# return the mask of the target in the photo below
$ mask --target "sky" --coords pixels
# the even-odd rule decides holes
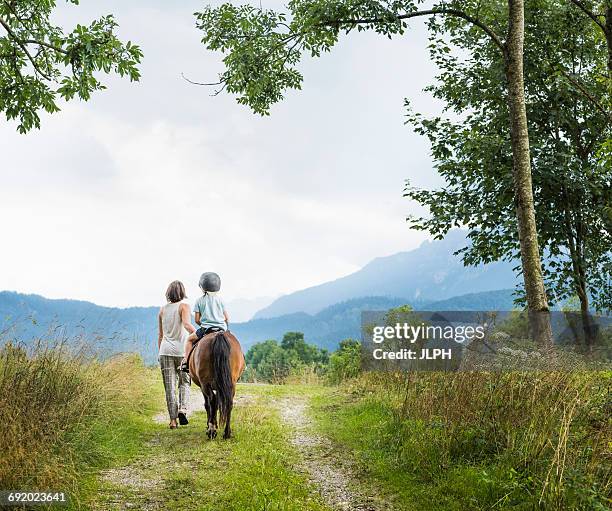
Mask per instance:
[[[404,217],[420,210],[401,196],[406,179],[423,188],[441,184],[431,165],[428,142],[405,125],[404,97],[410,99],[416,111],[433,114],[441,107],[421,89],[432,82],[436,71],[428,57],[425,25],[417,19],[405,36],[391,41],[375,34],[351,34],[320,59],[305,59],[300,66],[304,79],[302,91],[288,93],[284,101],[274,106],[269,117],[257,116],[227,93],[212,97],[210,89],[187,84],[180,74],[197,81],[214,81],[222,68],[222,55],[204,49],[192,15],[205,2],[119,1],[83,0],[79,6],[61,5],[54,19],[67,28],[112,12],[120,24],[119,35],[140,44],[144,53],[140,83],[110,77],[102,77],[109,89],[95,94],[90,101],[61,104],[62,112],[42,118],[41,130],[19,135],[15,123],[0,119],[0,209],[5,243],[0,268],[0,289],[40,294],[46,297],[84,299],[103,305],[126,307],[161,304],[169,281],[182,279],[193,299],[197,294],[197,280],[202,271],[216,271],[221,275],[225,300],[275,296],[351,274],[374,258],[414,248],[427,236],[409,229]],[[262,1],[263,7],[283,8],[280,3]]]

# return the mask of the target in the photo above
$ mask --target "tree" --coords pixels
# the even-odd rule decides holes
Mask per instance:
[[[281,342],[281,347],[286,350],[295,352],[302,363],[309,365],[314,363],[325,362],[325,359],[328,355],[326,350],[320,350],[316,345],[305,343],[303,332],[289,332],[285,333]]]
[[[517,227],[525,288],[534,338],[541,344],[550,344],[552,339],[548,304],[544,286],[536,226],[531,178],[530,153],[524,94],[523,66],[524,12],[523,0],[506,0],[507,16],[499,12],[494,25],[487,24],[479,14],[484,5],[478,0],[453,0],[436,3],[433,8],[418,10],[422,0],[291,0],[288,5],[291,21],[286,14],[247,5],[235,6],[226,3],[216,8],[208,7],[196,14],[197,25],[204,33],[202,41],[208,49],[225,52],[225,69],[217,84],[229,92],[238,94],[238,102],[250,106],[256,113],[267,114],[271,105],[281,100],[286,88],[300,89],[302,78],[296,66],[304,52],[318,57],[322,52],[330,51],[342,33],[347,34],[354,30],[372,30],[389,38],[404,34],[411,18],[425,16],[451,18],[457,28],[472,27],[486,34],[490,46],[500,53],[504,62],[503,73],[499,80],[504,81],[508,106],[507,124],[511,139],[513,163],[512,169]],[[499,9],[503,3],[495,2],[488,10]]]
[[[269,340],[264,342],[255,344],[247,353],[245,360],[250,373],[255,378],[274,383],[282,383],[289,375],[292,369],[296,364],[297,356],[280,347],[276,340]]]
[[[304,338],[304,334],[301,332],[286,332],[283,336],[281,343],[281,347],[288,350],[292,349],[299,352],[304,351],[306,344]]]
[[[612,244],[611,186],[612,168],[603,154],[611,127],[609,84],[600,78],[605,72],[607,56],[605,40],[593,24],[569,3],[544,0],[530,0],[526,3],[527,33],[525,48],[525,77],[537,224],[540,243],[547,257],[544,272],[548,293],[558,303],[576,294],[580,301],[585,338],[590,346],[593,342],[589,316],[589,296],[598,310],[609,310],[612,304],[610,248]],[[406,195],[430,208],[430,218],[410,218],[414,227],[442,237],[454,225],[468,226],[471,245],[463,250],[464,262],[475,264],[517,257],[516,231],[511,221],[514,199],[509,172],[512,166],[512,146],[506,134],[507,105],[503,100],[503,86],[497,78],[505,64],[496,51],[490,51],[487,39],[478,31],[457,29],[448,43],[438,36],[451,30],[442,23],[432,24],[431,53],[441,71],[436,84],[428,89],[447,104],[453,119],[427,118],[411,112],[407,121],[429,138],[437,170],[446,179],[444,189],[431,191],[407,187]],[[448,44],[478,53],[478,58],[467,62],[448,51]]]
[[[327,350],[321,349],[314,345],[308,344],[304,341],[304,334],[300,332],[286,332],[280,345],[274,340],[269,340],[256,344],[249,349],[245,357],[247,366],[247,378],[257,378],[274,383],[284,383],[288,376],[298,374],[306,368],[318,373],[329,363],[329,354]]]
[[[111,14],[94,21],[89,26],[77,25],[70,33],[64,33],[61,28],[52,24],[50,18],[56,6],[56,1],[22,0],[0,0],[0,35],[0,62],[0,111],[4,112],[8,120],[19,119],[18,130],[22,134],[40,126],[40,111],[54,113],[58,111],[57,99],[58,95],[68,101],[76,97],[87,101],[93,92],[106,88],[96,77],[96,72],[114,73],[128,77],[132,81],[137,81],[140,76],[137,66],[141,61],[142,53],[139,47],[131,42],[123,43],[114,34],[117,24]],[[77,5],[79,0],[66,0]]]

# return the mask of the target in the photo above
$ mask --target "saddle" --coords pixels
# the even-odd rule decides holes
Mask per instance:
[[[219,327],[213,327],[209,327],[205,328],[202,327],[197,331],[198,335],[198,339],[193,342],[192,347],[187,357],[185,364],[188,372],[189,368],[189,361],[192,354],[195,349],[197,344],[207,335],[211,333],[223,331],[223,329]],[[201,333],[201,335],[198,334]]]

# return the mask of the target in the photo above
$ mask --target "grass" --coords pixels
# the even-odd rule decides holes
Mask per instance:
[[[339,386],[297,385],[238,385],[239,403],[233,414],[233,440],[206,441],[204,413],[194,413],[188,426],[173,430],[151,421],[153,414],[165,408],[159,369],[147,369],[136,356],[120,356],[101,363],[63,346],[39,346],[30,352],[8,343],[0,351],[0,489],[68,491],[72,498],[72,509],[98,510],[163,508],[204,510],[326,511],[326,507],[303,473],[296,472],[297,453],[288,440],[290,432],[278,416],[278,401],[293,396],[313,403],[312,416],[321,432],[333,439],[338,447],[337,456],[354,456],[358,462],[352,475],[404,510],[602,510],[610,508],[612,431],[610,386],[612,373],[603,371],[540,371],[496,373],[478,372],[391,374],[364,374]]]
[[[242,511],[323,511],[327,509],[302,475],[294,471],[295,452],[288,442],[288,431],[280,422],[273,401],[289,392],[308,393],[304,387],[254,386],[240,385],[237,395],[249,393],[249,400],[242,402],[235,408],[232,419],[234,438],[227,441],[220,440],[208,441],[205,436],[205,417],[203,413],[194,413],[189,425],[173,431],[159,428],[148,454],[142,457],[129,467],[131,482],[126,485],[123,474],[102,486],[97,505],[106,510],[119,509],[126,501],[136,508],[144,508],[153,501],[162,508],[187,509],[200,511],[218,509]]]
[[[64,491],[68,493],[74,508],[81,508],[81,502],[96,491],[98,470],[131,459],[142,447],[143,438],[152,433],[150,414],[159,408],[150,391],[152,383],[151,373],[137,356],[117,356],[103,363],[88,358],[84,352],[69,350],[67,346],[59,344],[50,346],[40,343],[29,351],[7,342],[0,351],[0,439],[2,455],[0,459],[0,488],[25,491],[40,490]]]
[[[205,435],[206,420],[203,413],[194,413],[188,426],[173,430],[154,422],[151,417],[165,407],[163,387],[158,369],[146,368],[137,356],[119,356],[102,363],[61,345],[49,346],[41,344],[30,350],[8,343],[0,351],[0,441],[3,455],[0,459],[0,489],[66,491],[70,497],[70,509],[121,510],[131,503],[136,510],[147,507],[201,510],[327,511],[325,506],[304,476],[294,470],[296,454],[288,441],[288,432],[279,419],[275,401],[288,394],[309,395],[313,391],[301,386],[249,386],[250,399],[236,407],[233,417],[235,439],[208,441]]]
[[[321,429],[343,448],[354,451],[370,478],[374,478],[385,491],[395,496],[400,509],[458,510],[463,509],[552,509],[609,509],[611,488],[610,449],[610,372],[529,373],[415,373],[411,375],[365,375],[323,396],[315,397],[315,415]]]

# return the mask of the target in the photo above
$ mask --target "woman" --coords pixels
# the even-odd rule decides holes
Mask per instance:
[[[161,307],[158,315],[159,333],[158,339],[159,359],[165,389],[166,399],[170,420],[169,426],[172,430],[177,428],[177,419],[182,426],[188,424],[187,415],[187,404],[189,397],[190,378],[188,374],[179,370],[183,356],[185,340],[188,334],[195,332],[195,328],[191,325],[190,307],[182,301],[186,298],[184,285],[179,281],[173,281],[168,287],[166,293],[167,304]],[[178,394],[179,398],[177,404],[176,393],[177,381],[179,389]]]

